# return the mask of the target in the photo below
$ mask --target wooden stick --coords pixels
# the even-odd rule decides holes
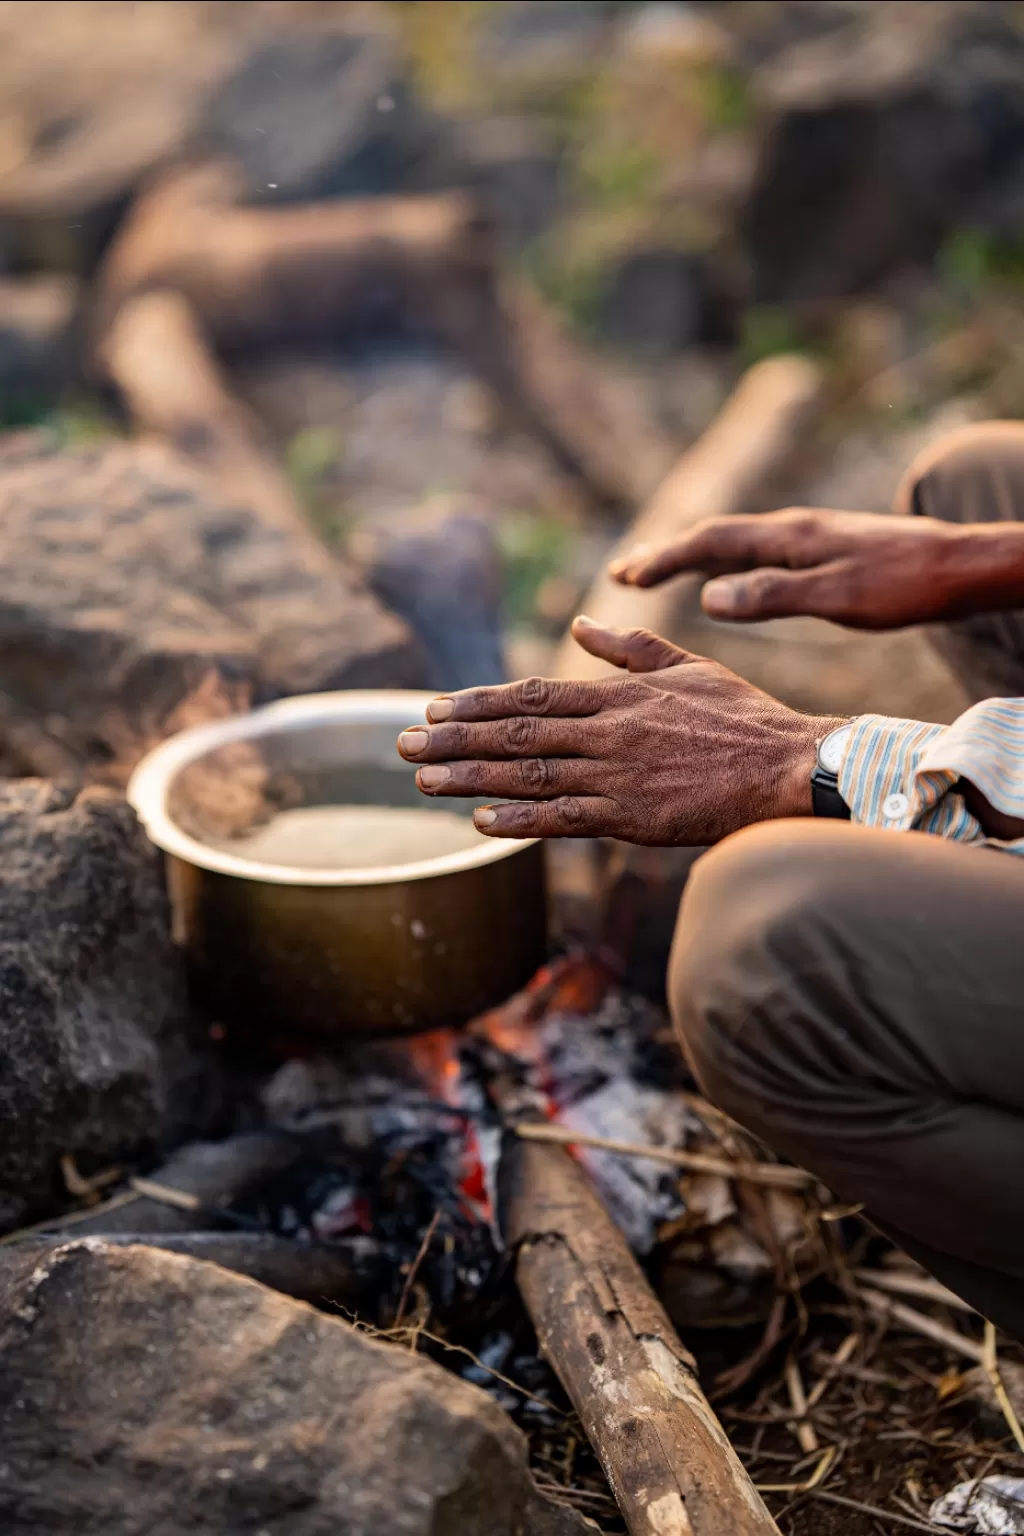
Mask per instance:
[[[630,506],[646,486],[637,474],[638,440],[593,384],[599,364],[555,324],[542,304],[520,290],[501,289],[494,236],[471,198],[459,191],[433,195],[326,200],[310,204],[260,208],[238,206],[239,180],[229,165],[210,164],[168,174],[137,201],[107,256],[98,280],[93,338],[102,341],[124,303],[146,291],[162,287],[184,297],[215,349],[231,351],[281,344],[318,344],[375,326],[415,323],[458,353],[490,385],[511,415],[536,435],[603,500]]]
[[[650,1159],[693,1173],[718,1176],[786,1190],[804,1190],[815,1185],[816,1179],[803,1170],[783,1164],[759,1163],[739,1160],[735,1161],[712,1155],[643,1144],[624,1142],[576,1131],[572,1127],[543,1123],[528,1122],[515,1126],[516,1134],[527,1140],[567,1146],[582,1146],[630,1157]]]
[[[1011,1402],[1000,1374],[998,1363],[995,1326],[986,1319],[984,1326],[984,1336],[982,1348],[982,1365],[993,1391],[1000,1409],[1019,1449],[1024,1453],[1024,1432],[1016,1412]]]
[[[510,1134],[503,1149],[499,1199],[506,1238],[517,1249],[516,1278],[543,1350],[559,1376],[602,1463],[632,1536],[778,1536],[777,1528],[698,1385],[694,1365],[638,1265],[579,1164],[564,1147]],[[515,1089],[506,1096],[499,1086],[493,1090],[499,1103],[515,1104]]]
[[[660,544],[704,519],[742,512],[763,504],[766,484],[779,477],[801,447],[809,420],[825,392],[822,372],[813,362],[801,356],[780,356],[758,363],[746,373],[712,425],[676,464],[618,544],[612,558],[626,553],[639,543]],[[578,607],[599,623],[619,628],[646,627],[671,639],[681,599],[680,583],[645,591],[618,585],[603,571]],[[561,645],[553,672],[559,677],[588,678],[610,675],[617,669],[584,653],[568,635]],[[691,577],[687,590],[692,593],[695,581]]]
[[[861,1298],[872,1311],[944,1346],[979,1364],[983,1364],[983,1348],[973,1340],[919,1312],[879,1292],[862,1287],[857,1291]]]
[[[806,1455],[814,1454],[821,1449],[815,1429],[808,1419],[808,1402],[797,1362],[791,1355],[785,1365],[785,1377],[790,1403],[794,1416],[791,1427],[796,1435],[801,1451]]]
[[[165,437],[214,476],[227,495],[255,509],[264,523],[289,530],[307,560],[323,569],[332,566],[331,558],[313,537],[282,469],[262,438],[261,428],[253,416],[232,396],[214,358],[194,310],[178,292],[157,289],[129,300],[113,317],[97,354],[108,377],[117,385],[138,425]]]
[[[940,1283],[929,1276],[892,1270],[856,1269],[853,1274],[855,1279],[883,1291],[917,1297],[971,1313],[977,1311],[972,1306]]]

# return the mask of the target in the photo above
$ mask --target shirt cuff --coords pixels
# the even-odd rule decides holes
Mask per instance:
[[[964,772],[954,753],[947,755],[944,741],[956,728],[875,715],[866,715],[855,720],[838,777],[838,788],[856,823],[899,831],[915,830],[962,842],[984,844],[987,840],[979,822],[970,814],[961,796],[949,793]]]

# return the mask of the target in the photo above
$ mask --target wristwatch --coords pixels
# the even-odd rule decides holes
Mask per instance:
[[[839,819],[850,819],[850,809],[839,793],[838,776],[852,728],[853,721],[831,731],[817,745],[817,761],[811,776],[812,800],[813,812],[815,816]]]

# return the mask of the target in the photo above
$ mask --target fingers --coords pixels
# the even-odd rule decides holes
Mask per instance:
[[[484,721],[523,716],[582,717],[596,713],[606,701],[607,685],[601,682],[561,681],[534,677],[506,685],[469,689],[437,698],[427,707],[427,720],[433,724],[450,721]]]
[[[715,575],[744,570],[758,565],[787,566],[813,565],[826,554],[827,514],[814,509],[787,509],[774,513],[717,518],[699,524],[685,534],[657,548],[642,545],[611,564],[608,571],[621,584],[652,587],[686,571]]]
[[[617,802],[602,796],[564,796],[553,800],[493,806],[480,809],[474,813],[474,822],[479,831],[489,836],[514,838],[555,837],[590,837],[615,834],[619,826],[620,810]]]
[[[691,661],[692,655],[646,629],[619,630],[600,625],[582,614],[573,621],[571,633],[578,644],[591,655],[634,673],[652,672]]]
[[[418,787],[425,793],[438,796],[485,797],[540,800],[570,794],[586,794],[595,790],[600,765],[588,759],[530,758],[517,761],[459,761],[420,768],[416,776]]]
[[[416,764],[447,763],[457,760],[500,760],[539,757],[587,757],[600,742],[600,732],[592,721],[583,719],[550,719],[526,716],[475,723],[452,722],[439,725],[412,726],[400,735],[398,745],[399,755]]]
[[[744,622],[797,615],[812,615],[824,618],[843,618],[844,612],[845,582],[837,563],[799,571],[763,569],[740,575],[724,576],[706,583],[702,593],[702,606],[710,616],[724,620]]]

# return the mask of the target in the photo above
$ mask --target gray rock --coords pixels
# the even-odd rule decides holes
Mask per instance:
[[[368,583],[380,600],[409,623],[425,649],[428,687],[443,690],[498,684],[506,680],[501,634],[502,576],[501,558],[492,520],[470,502],[461,505],[429,506],[375,521],[353,544],[362,550]]]
[[[373,1340],[344,1323],[209,1264],[147,1248],[113,1248],[89,1238],[61,1249],[43,1262],[6,1257],[0,1270],[0,1525],[10,1536],[92,1530],[108,1536],[241,1536],[271,1529],[277,1536],[581,1536],[588,1527],[579,1516],[542,1498],[529,1479],[523,1437],[484,1394],[416,1355]]]
[[[255,202],[281,202],[296,199],[394,191],[429,154],[437,131],[411,97],[395,43],[387,31],[290,30],[255,47],[214,94],[196,131],[196,146],[234,158],[243,168],[249,199]]]
[[[662,359],[683,351],[700,337],[702,326],[703,288],[703,263],[697,255],[665,247],[636,248],[624,254],[605,275],[598,319],[599,327],[608,341],[635,354]]]
[[[78,797],[40,781],[0,784],[0,1225],[9,1225],[59,1189],[61,1154],[86,1155],[93,1166],[150,1145],[185,1112],[190,1070],[185,989],[178,955],[171,941],[166,895],[157,857],[127,805],[108,790],[93,789]]]
[[[517,249],[542,233],[552,222],[559,209],[563,193],[561,181],[562,158],[543,129],[532,119],[514,116],[476,118],[453,123],[446,140],[449,158],[448,178],[470,189],[492,221],[504,245]]]
[[[405,627],[326,554],[312,533],[265,524],[251,508],[225,503],[182,457],[158,442],[108,442],[95,447],[61,451],[42,432],[13,435],[0,443],[0,738],[13,771],[57,775],[105,772],[118,781],[144,748],[177,726],[248,701],[333,688],[416,685],[420,678],[420,657]]]
[[[130,197],[151,172],[187,155],[211,152],[238,155],[254,199],[297,198],[338,192],[387,190],[427,151],[435,131],[409,98],[400,53],[388,28],[333,6],[212,6],[187,0],[170,7],[107,5],[95,0],[54,0],[43,15],[35,4],[9,8],[0,17],[0,90],[6,113],[0,145],[0,246],[9,262],[90,271]]]
[[[983,208],[990,189],[1018,164],[1024,135],[1024,37],[1001,6],[934,2],[912,5],[857,7],[845,26],[785,50],[754,75],[754,90],[766,114],[760,133],[761,157],[743,220],[743,233],[753,262],[755,297],[769,302],[850,294],[902,263],[929,259],[945,233]]]

